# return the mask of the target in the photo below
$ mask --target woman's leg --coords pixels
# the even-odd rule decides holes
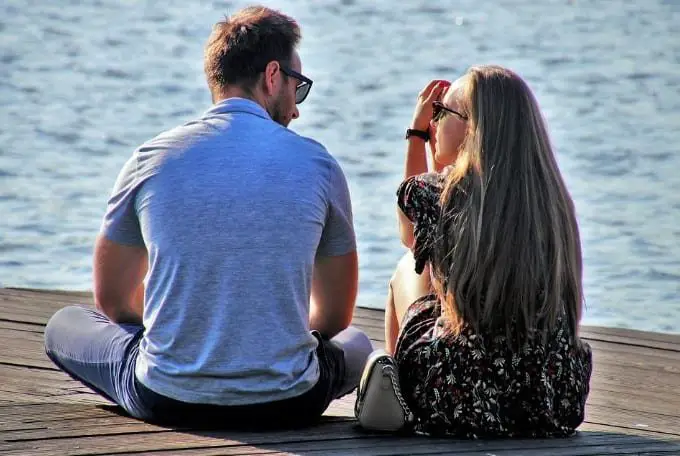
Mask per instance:
[[[401,323],[410,305],[416,300],[421,297],[432,293],[430,279],[429,265],[426,265],[421,275],[418,275],[415,271],[415,260],[412,253],[409,250],[401,259],[398,264],[395,272],[390,281],[386,305],[385,322],[385,335],[386,351],[393,355]]]

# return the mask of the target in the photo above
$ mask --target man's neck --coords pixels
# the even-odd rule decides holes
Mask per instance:
[[[267,102],[267,98],[263,95],[261,91],[245,89],[237,86],[233,86],[222,90],[217,93],[213,93],[213,104],[217,104],[227,99],[234,98],[240,98],[252,101],[262,107],[269,115],[273,120],[274,116]]]
[[[267,106],[262,97],[258,94],[250,90],[246,90],[242,88],[238,87],[234,87],[228,89],[222,90],[220,93],[213,96],[213,104],[217,104],[227,99],[232,98],[240,98],[250,100],[258,104],[268,111]]]

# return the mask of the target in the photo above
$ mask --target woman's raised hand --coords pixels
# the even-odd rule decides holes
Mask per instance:
[[[423,131],[428,131],[433,114],[432,102],[439,100],[445,91],[451,84],[449,81],[443,80],[433,80],[419,93],[413,117],[411,128]]]

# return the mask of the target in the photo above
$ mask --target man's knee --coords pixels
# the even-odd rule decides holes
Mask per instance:
[[[54,359],[55,354],[72,332],[73,325],[77,325],[86,311],[83,307],[77,306],[68,306],[59,310],[49,319],[44,332],[44,343],[46,352],[51,359]]]
[[[356,327],[350,326],[331,340],[341,348],[344,355],[344,376],[341,389],[340,396],[346,394],[355,388],[358,384],[365,364],[370,354],[374,349],[370,338],[362,331]]]
[[[350,326],[331,339],[337,344],[347,353],[349,352],[352,357],[361,357],[365,354],[367,358],[373,348],[372,343],[368,335],[358,328],[354,326]]]

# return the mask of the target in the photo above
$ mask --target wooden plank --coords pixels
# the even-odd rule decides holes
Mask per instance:
[[[0,364],[0,392],[22,392],[41,395],[46,397],[77,393],[85,393],[94,394],[86,387],[81,383],[72,379],[65,374],[59,371],[46,371],[14,366],[4,365]]]
[[[21,429],[21,426],[41,426],[45,428],[57,422],[65,422],[71,420],[93,420],[98,421],[102,419],[118,419],[117,423],[126,423],[133,419],[118,413],[119,408],[111,405],[102,405],[63,403],[27,402],[3,405],[0,411],[0,431],[15,429]]]
[[[44,334],[44,326],[35,324],[16,322],[4,320],[3,321],[2,316],[0,316],[0,331],[4,332],[5,330],[20,331],[31,332],[40,334]]]
[[[5,299],[17,302],[26,302],[39,303],[44,307],[48,307],[53,304],[55,305],[73,302],[81,302],[88,303],[93,302],[92,291],[73,291],[51,290],[20,288],[13,288],[9,287],[0,289],[0,301]]]
[[[626,357],[630,355],[636,357],[655,358],[649,362],[665,360],[676,364],[680,358],[680,352],[672,350],[667,350],[659,349],[637,345],[623,344],[591,340],[587,341],[597,356],[598,354],[617,356],[622,355]]]
[[[21,359],[15,356],[10,356],[7,358],[4,350],[0,350],[0,365],[19,367],[25,367],[50,371],[58,371],[58,368],[46,358],[25,359]]]
[[[613,388],[617,391],[625,392],[629,391],[633,392],[638,391],[642,388],[647,392],[662,394],[670,400],[678,390],[678,383],[676,378],[666,382],[662,376],[655,376],[647,371],[639,370],[628,370],[621,368],[610,367],[606,369],[596,369],[591,380],[591,387],[597,387],[603,385],[607,385],[607,389]]]
[[[48,309],[41,306],[32,306],[27,303],[8,301],[0,301],[0,313],[5,319],[9,319],[10,314],[13,321],[22,321],[26,319],[30,319],[38,324],[46,324],[50,317],[56,313],[60,309],[67,306],[69,304],[60,303],[53,309]]]
[[[680,439],[672,435],[656,432],[650,429],[640,429],[622,428],[609,424],[593,423],[586,421],[578,428],[577,434],[589,434],[587,435],[601,434],[609,435],[615,437],[627,438],[629,436],[637,436],[660,441],[672,442],[680,444]]]
[[[13,329],[3,329],[0,333],[0,344],[7,343],[13,341],[25,341],[26,344],[34,344],[39,347],[43,345],[44,337],[44,332],[29,331]]]
[[[670,416],[677,416],[678,408],[677,402],[669,401],[666,396],[658,398],[650,398],[649,395],[639,391],[633,392],[610,391],[605,389],[607,385],[596,384],[591,390],[587,402],[588,405],[602,406],[649,413],[653,413]]]
[[[64,382],[76,384],[68,375],[59,370],[38,369],[25,366],[13,366],[0,364],[0,379],[4,379],[10,377],[15,377],[27,382],[37,381],[36,382],[48,381],[57,384],[63,384]]]
[[[261,433],[247,432],[228,432],[200,431],[183,432],[168,430],[158,433],[158,438],[150,438],[148,433],[134,434],[126,434],[124,440],[125,447],[121,448],[122,441],[120,435],[109,435],[90,437],[59,438],[39,441],[40,445],[36,447],[35,441],[19,441],[0,444],[0,454],[7,455],[19,454],[30,450],[33,455],[54,454],[82,454],[117,453],[126,452],[132,449],[136,451],[151,451],[157,449],[175,449],[204,447],[208,448],[241,445],[243,441],[258,443],[299,441],[302,433],[297,430]],[[345,423],[341,422],[327,424],[306,429],[303,434],[306,441],[322,441],[327,440],[329,435],[339,438],[353,438],[362,436]]]
[[[663,342],[677,345],[678,338],[680,337],[680,333],[665,333],[645,331],[636,330],[624,328],[615,328],[592,326],[583,325],[580,330],[589,334],[602,336],[609,335],[619,337],[625,337],[630,339],[652,341]]]
[[[36,297],[30,293],[23,293],[19,292],[9,294],[4,291],[0,295],[0,306],[7,309],[21,310],[30,311],[36,313],[45,313],[54,312],[60,308],[72,302],[77,302],[76,298],[67,300],[46,294],[41,297]]]
[[[384,454],[388,455],[401,454],[446,454],[483,456],[498,455],[548,454],[552,455],[595,454],[626,454],[620,450],[621,444],[608,443],[572,446],[573,439],[557,440],[544,443],[534,441],[525,443],[527,448],[518,447],[514,442],[503,441],[487,442],[475,442],[456,440],[444,440],[388,437],[386,438],[371,438],[325,442],[325,448],[321,448],[318,442],[306,442],[266,444],[256,446],[248,445],[207,449],[203,448],[195,449],[134,453],[135,455],[144,456],[175,454],[181,456],[195,456],[261,454],[328,454],[353,455],[362,454],[373,455]],[[677,451],[678,447],[670,443],[642,441],[640,442],[628,441],[624,443],[630,450],[629,454],[636,454],[642,449],[654,449],[665,452]],[[615,453],[602,453],[615,448]],[[509,450],[508,445],[516,447]]]
[[[4,346],[0,345],[0,364],[16,366],[24,366],[48,370],[56,370],[56,366],[50,361],[44,353],[34,347],[24,348],[19,346],[18,350],[15,344]]]
[[[610,369],[615,367],[653,372],[665,376],[669,376],[673,378],[680,378],[680,363],[673,360],[661,357],[629,354],[626,356],[619,354],[612,354],[603,350],[596,350],[593,357],[596,369]]]
[[[89,290],[74,291],[72,290],[49,290],[38,288],[7,287],[6,287],[1,289],[9,294],[17,293],[19,295],[24,296],[29,295],[40,296],[44,296],[48,299],[59,299],[63,297],[65,299],[70,300],[74,298],[82,298],[91,299],[93,293]]]
[[[399,447],[395,448],[355,448],[350,451],[353,456],[374,456],[387,455],[394,456],[419,455],[454,454],[458,456],[544,456],[548,454],[552,456],[587,456],[640,455],[642,451],[654,450],[654,454],[668,456],[678,456],[678,448],[661,443],[653,443],[642,445],[625,446],[615,445],[599,446],[584,448],[549,448],[510,450],[502,449],[486,449],[474,451],[461,451],[456,445],[442,444],[432,444],[425,447],[419,447],[403,450]],[[338,450],[318,449],[304,452],[305,455],[324,455],[333,456],[348,455],[348,450]],[[283,452],[267,453],[273,455],[287,455],[296,453]],[[251,453],[230,453],[243,455]]]
[[[517,454],[529,454],[533,451],[542,452],[532,454],[596,454],[613,449],[634,449],[638,451],[655,451],[680,448],[676,443],[641,437],[582,433],[576,437],[564,439],[510,440],[496,440],[484,441],[391,436],[379,437],[374,434],[357,432],[343,423],[332,423],[312,428],[302,434],[298,431],[284,431],[264,433],[251,433],[234,431],[212,432],[186,432],[168,431],[156,434],[157,438],[150,438],[155,434],[126,434],[123,440],[121,435],[111,435],[99,437],[64,438],[38,441],[10,442],[0,446],[0,451],[9,456],[30,449],[34,455],[61,454],[137,454],[147,452],[171,451],[175,454],[204,454],[205,449],[233,450],[228,454],[247,454],[256,448],[279,452],[315,452],[327,454],[349,454],[356,454],[360,450],[369,450],[376,454],[393,454],[400,451],[404,454],[414,454],[432,452],[453,451],[457,454],[463,452],[513,451]]]
[[[645,452],[641,452],[636,456],[677,456],[678,454],[676,450],[671,450],[673,451],[663,451]]]
[[[17,322],[20,323],[35,324],[45,326],[49,318],[38,316],[32,314],[15,312],[13,310],[11,314],[12,318],[4,318],[5,321]],[[0,314],[6,315],[6,309],[3,309],[0,305]]]
[[[673,416],[660,414],[629,410],[616,407],[611,407],[589,404],[586,408],[586,421],[593,423],[608,424],[622,428],[635,429],[651,429],[656,432],[663,433],[680,438],[680,420],[677,415]]]

